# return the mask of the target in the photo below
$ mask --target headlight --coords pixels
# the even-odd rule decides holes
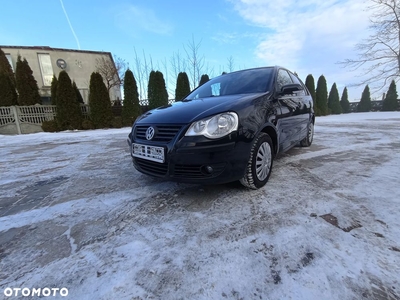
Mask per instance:
[[[220,114],[208,118],[197,121],[191,124],[185,135],[188,136],[197,136],[202,135],[209,138],[214,139],[222,137],[238,129],[238,117],[236,113],[232,112],[227,112]]]

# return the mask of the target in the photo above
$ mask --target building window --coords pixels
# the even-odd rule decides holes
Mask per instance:
[[[8,61],[13,71],[14,72],[15,72],[13,64],[11,55],[9,54],[5,54]]]
[[[48,54],[38,54],[38,58],[41,71],[43,80],[43,86],[51,86],[51,83],[53,75],[53,70],[51,62],[50,55]]]
[[[51,105],[51,97],[41,97],[42,103],[42,105]]]

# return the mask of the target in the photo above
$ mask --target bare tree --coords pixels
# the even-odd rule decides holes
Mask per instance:
[[[117,57],[119,56],[114,55],[113,59],[108,59],[104,56],[96,59],[96,69],[98,73],[100,73],[104,80],[108,91],[108,94],[113,87],[120,87],[123,83],[123,77],[126,70],[126,63],[124,59]]]
[[[201,76],[204,65],[204,60],[205,62],[204,56],[200,56],[199,53],[199,49],[201,45],[201,41],[197,43],[195,41],[193,36],[192,35],[192,40],[188,43],[186,47],[184,45],[184,49],[186,53],[189,67],[189,75],[191,79],[192,86],[192,90],[197,87],[198,84]]]
[[[172,95],[172,99],[173,97],[175,89],[173,88],[174,84],[173,80],[170,81],[168,63],[166,58],[165,57],[162,61],[161,59],[161,66],[159,62],[158,63],[158,69],[162,71],[165,81],[168,95],[169,99]]]
[[[187,61],[183,59],[178,49],[178,52],[174,53],[173,54],[170,60],[170,62],[173,74],[175,78],[177,78],[179,73],[181,72],[185,72],[187,69]]]
[[[138,55],[135,48],[134,47],[135,58],[134,69],[133,71],[135,78],[137,82],[139,97],[141,105],[147,105],[147,93],[148,87],[149,75],[152,70],[154,70],[153,65],[152,57],[151,56],[148,58],[143,49],[143,62],[142,60]]]
[[[135,58],[134,62],[135,60],[134,68],[133,72],[136,79],[138,88],[139,98],[141,100],[143,99],[143,95],[147,94],[147,90],[145,88],[145,81],[144,79],[146,75],[144,73],[141,60],[137,54],[136,50],[134,47]]]
[[[234,59],[231,55],[227,60],[228,61],[227,68],[228,66],[228,71],[231,72],[235,71],[234,70]]]
[[[347,67],[357,70],[362,69],[362,74],[367,74],[367,78],[354,86],[362,86],[368,84],[373,85],[375,93],[380,90],[393,80],[399,81],[400,77],[400,0],[370,0],[372,3],[369,8],[373,11],[370,21],[371,22],[370,29],[373,31],[367,39],[356,45],[356,50],[359,52],[358,59],[347,59],[340,63]]]

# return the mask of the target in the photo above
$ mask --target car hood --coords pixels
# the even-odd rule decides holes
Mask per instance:
[[[245,101],[250,101],[264,94],[246,94],[211,97],[197,99],[191,100],[179,101],[172,104],[160,107],[152,110],[144,114],[138,119],[137,123],[146,123],[157,124],[166,123],[187,124],[206,117],[212,115],[224,112],[231,110],[235,111],[235,107],[238,106]]]

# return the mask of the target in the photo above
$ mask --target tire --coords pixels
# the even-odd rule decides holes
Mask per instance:
[[[311,146],[312,142],[313,142],[314,130],[314,123],[312,122],[310,122],[308,126],[307,132],[307,136],[302,140],[301,139],[300,145],[303,147],[307,147]]]
[[[265,133],[261,132],[255,141],[251,149],[250,154],[250,158],[248,164],[246,168],[246,172],[244,176],[240,181],[241,184],[251,189],[258,189],[264,186],[267,182],[270,176],[272,168],[274,155],[273,149],[274,149],[272,141],[269,135]]]

